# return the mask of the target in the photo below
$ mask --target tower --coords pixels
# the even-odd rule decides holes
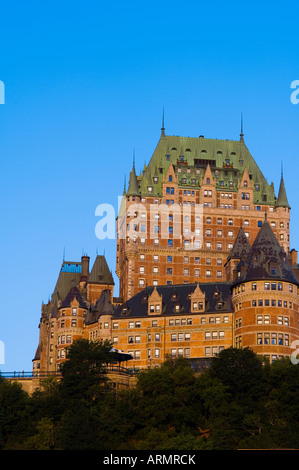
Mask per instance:
[[[273,184],[269,184],[245,144],[243,128],[243,116],[241,120],[241,132],[239,140],[208,139],[203,136],[193,137],[170,136],[166,134],[163,118],[160,138],[152,156],[140,175],[136,175],[134,162],[130,177],[129,186],[123,198],[122,215],[118,217],[118,234],[121,227],[126,229],[117,242],[117,253],[116,272],[119,279],[120,297],[124,302],[146,286],[168,285],[182,283],[221,281],[226,279],[228,265],[232,266],[233,261],[226,265],[227,258],[233,247],[241,225],[245,236],[251,245],[254,241],[263,223],[264,213],[267,212],[269,224],[278,240],[289,255],[289,233],[290,207],[287,200],[283,177],[281,183],[278,197],[276,197]]]
[[[235,347],[251,347],[258,355],[267,356],[271,360],[281,357],[290,356],[294,348],[291,348],[292,342],[299,339],[298,322],[299,297],[298,292],[299,283],[294,274],[288,262],[285,250],[279,244],[266,218],[245,260],[237,266],[237,279],[233,282],[232,293],[232,299],[234,310],[233,326]]]

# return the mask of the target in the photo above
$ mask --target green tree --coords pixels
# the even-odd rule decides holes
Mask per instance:
[[[24,443],[24,448],[27,450],[51,450],[55,449],[56,441],[55,437],[56,431],[55,426],[50,418],[42,418],[37,425],[37,432],[33,435],[28,438]]]
[[[211,437],[210,444],[213,448],[222,449],[235,449],[246,444],[246,439],[250,438],[251,444],[256,440],[257,446],[261,447],[262,436],[266,428],[266,416],[265,405],[269,391],[268,376],[268,369],[251,349],[247,348],[243,349],[227,348],[218,355],[214,357],[209,368],[200,380],[204,405],[208,412],[207,416],[211,430]]]
[[[140,420],[141,426],[139,430],[136,434],[137,448],[150,449],[162,449],[162,447],[171,449],[180,443],[187,442],[191,446],[197,445],[197,440],[200,436],[199,428],[203,428],[205,425],[204,419],[200,414],[199,405],[196,392],[196,378],[194,373],[188,363],[183,359],[172,360],[168,359],[161,367],[140,372],[138,377],[137,390],[139,394],[138,408],[137,412]]]
[[[62,375],[59,387],[59,395],[64,407],[57,433],[59,444],[63,450],[96,450],[101,449],[101,444],[98,431],[99,421],[99,405],[107,393],[111,392],[111,385],[107,376],[107,365],[115,360],[115,356],[111,352],[111,344],[109,341],[97,342],[93,342],[83,339],[79,339],[68,348],[67,359],[63,364],[61,369]]]
[[[114,355],[110,352],[112,344],[108,341],[96,342],[89,341],[85,339],[78,339],[67,349],[67,360],[63,363],[61,368],[62,376],[59,389],[63,399],[67,401],[80,400],[84,399],[89,401],[93,400],[102,395],[109,386],[107,374],[107,365],[115,360]]]
[[[266,369],[261,359],[249,348],[240,349],[231,347],[222,351],[219,355],[215,356],[212,361],[209,370],[210,377],[217,377],[227,388],[233,399],[238,403],[246,407],[251,411],[256,411],[257,402],[268,392],[267,386],[268,386]]]
[[[9,442],[9,447],[15,442],[25,437],[30,430],[32,425],[32,420],[28,413],[29,409],[28,407],[29,397],[27,393],[22,389],[20,385],[14,382],[12,383],[0,377],[0,449],[7,448]]]

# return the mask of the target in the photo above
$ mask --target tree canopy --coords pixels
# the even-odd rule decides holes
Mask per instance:
[[[194,450],[274,448],[299,448],[299,368],[288,359],[275,361],[271,364],[261,361],[252,350],[228,348],[213,358],[210,366],[199,374],[194,371],[186,359],[168,359],[161,367],[142,371],[137,376],[136,387],[117,390],[111,386],[107,374],[107,365],[114,359],[110,352],[111,346],[109,342],[96,343],[81,339],[69,348],[67,361],[63,364],[61,380],[47,379],[44,383],[43,389],[30,396],[16,384],[0,378],[0,449],[125,450]]]

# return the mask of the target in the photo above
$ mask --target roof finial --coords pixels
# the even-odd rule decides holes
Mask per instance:
[[[135,168],[135,149],[134,147],[133,154],[133,168]]]
[[[243,126],[243,113],[241,113],[241,129],[240,138],[240,142],[244,143],[244,139]]]
[[[165,136],[165,132],[164,121],[164,106],[163,106],[162,121],[161,136]]]
[[[283,178],[283,159],[281,162],[281,178]]]

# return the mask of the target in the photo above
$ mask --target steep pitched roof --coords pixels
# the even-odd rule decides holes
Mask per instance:
[[[299,285],[298,281],[294,275],[290,265],[287,260],[287,257],[285,252],[278,242],[267,220],[265,220],[250,250],[245,263],[243,263],[239,278],[236,282],[236,284],[243,282],[254,280],[269,279],[287,281]]]
[[[155,286],[158,293],[162,298],[162,315],[181,315],[183,314],[190,315],[191,309],[191,295],[198,286],[205,296],[205,310],[201,313],[213,313],[217,311],[222,312],[232,312],[233,308],[231,300],[231,283],[227,282],[218,283],[188,284],[165,286]],[[124,317],[124,309],[126,312],[125,316],[132,317],[143,317],[148,315],[148,299],[152,293],[155,287],[147,287],[128,300],[123,304],[115,308],[114,314],[114,318]],[[219,302],[224,303],[220,311],[218,308]],[[180,305],[180,310],[176,312],[175,305]]]
[[[277,200],[277,206],[280,207],[285,207],[290,208],[290,206],[288,202],[285,186],[284,182],[283,175],[281,175],[281,179],[279,192]]]
[[[240,259],[244,256],[247,256],[251,248],[251,246],[248,240],[242,227],[240,227],[239,231],[235,240],[233,247],[230,252],[228,258],[233,259]]]
[[[111,296],[109,288],[102,291],[102,292],[93,309],[92,309],[87,313],[86,318],[86,324],[97,322],[100,315],[112,315],[114,312],[114,307],[111,301]]]
[[[77,286],[73,286],[75,287],[72,287],[63,301],[60,308],[65,308],[70,307],[71,304],[74,299],[75,299],[78,301],[79,305],[80,308],[87,309],[87,306]]]
[[[210,165],[213,177],[216,181],[216,188],[220,190],[222,186],[220,182],[230,187],[230,190],[237,190],[238,184],[241,180],[245,167],[247,170],[253,186],[254,203],[261,203],[265,195],[268,203],[274,205],[276,200],[273,185],[269,185],[266,179],[248,149],[243,139],[237,140],[231,140],[211,139],[200,136],[199,138],[191,137],[171,136],[163,134],[160,138],[153,154],[148,164],[139,178],[139,185],[141,195],[147,195],[147,188],[154,175],[157,167],[165,176],[168,167],[171,163],[176,167],[181,166],[182,170],[179,176],[179,186],[194,187],[201,185],[201,181],[208,164]],[[153,188],[152,196],[162,194],[162,188],[163,178],[159,177],[159,182]],[[184,176],[184,169],[188,167],[191,172]],[[193,171],[195,168],[200,170],[199,174]],[[195,178],[196,183],[192,182]]]
[[[128,190],[127,192],[127,196],[134,196],[139,195],[139,192],[137,178],[135,170],[135,165],[133,165],[133,167],[130,173],[129,184]]]
[[[114,282],[113,277],[110,270],[109,269],[105,256],[99,254],[96,258],[91,271],[88,277],[88,278],[87,282],[91,284],[109,284],[114,285]]]

